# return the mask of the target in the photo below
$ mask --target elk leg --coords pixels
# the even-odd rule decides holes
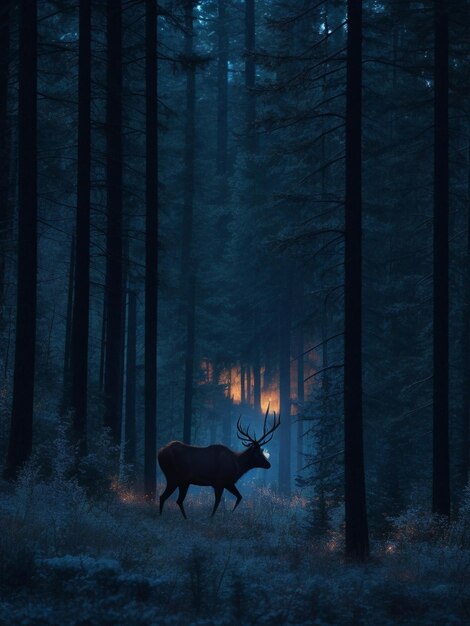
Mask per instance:
[[[228,485],[230,486],[225,486],[225,490],[226,489],[233,495],[237,498],[236,502],[232,510],[232,512],[236,509],[242,499],[242,496],[238,490],[235,485]]]
[[[214,487],[215,499],[215,501],[211,517],[213,517],[219,505],[224,488],[225,487]]]
[[[177,503],[182,513],[184,518],[187,519],[187,517],[184,509],[183,502],[186,496],[189,486],[189,484],[179,485],[179,493],[177,501]]]
[[[160,515],[162,514],[164,503],[172,494],[176,489],[178,485],[172,485],[168,483],[163,493],[161,494],[160,499]]]

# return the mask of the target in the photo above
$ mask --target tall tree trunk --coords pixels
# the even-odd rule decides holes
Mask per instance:
[[[195,335],[195,301],[196,297],[195,290],[195,275],[192,271],[189,277],[189,299],[187,305],[187,319],[186,321],[187,335],[185,355],[185,378],[184,401],[184,424],[183,439],[185,443],[191,443],[192,411],[193,387],[194,357]]]
[[[223,392],[220,379],[222,366],[214,370],[215,374],[215,380],[221,392],[218,400],[216,409],[219,413],[222,420],[222,432],[223,442],[226,446],[230,446],[231,442],[231,424],[232,404],[230,400],[226,398]]]
[[[241,404],[245,404],[247,401],[247,396],[246,371],[246,367],[245,365],[241,365],[240,374],[240,390]]]
[[[107,143],[106,183],[107,187],[107,222],[106,245],[107,256],[106,273],[106,294],[107,300],[105,370],[104,385],[104,425],[110,429],[114,444],[120,442],[121,403],[122,333],[122,157],[122,11],[121,0],[107,0],[107,102],[106,121]]]
[[[218,0],[218,64],[217,68],[218,74],[217,101],[217,174],[222,177],[226,177],[227,169],[228,124],[228,39],[226,9],[226,0]],[[224,178],[222,182],[221,196],[224,198],[226,194],[226,182]]]
[[[258,138],[256,130],[256,118],[257,104],[255,91],[256,81],[256,63],[255,58],[256,36],[256,25],[255,0],[245,0],[245,86],[246,96],[245,112],[246,134],[246,148],[249,169],[254,168],[255,164],[249,163],[258,151]],[[248,403],[253,405],[255,412],[261,412],[260,358],[260,338],[257,330],[260,314],[259,310],[256,306],[252,309],[253,327],[252,343],[253,347],[252,358],[253,388],[251,388],[251,379],[247,389]],[[251,180],[248,192],[248,201],[251,211],[256,210],[257,198],[256,180]],[[249,368],[248,375],[252,376]]]
[[[123,417],[125,410],[125,398],[126,384],[125,379],[126,373],[125,369],[127,345],[126,342],[127,315],[128,311],[128,258],[129,240],[126,236],[124,240],[123,261],[122,303],[121,330],[122,341],[121,344],[121,362],[120,397],[121,416],[120,427],[120,440],[122,445],[125,435],[125,421]],[[121,447],[120,456],[120,463],[124,462],[124,447]]]
[[[329,364],[328,341],[328,295],[326,295],[323,302],[322,327],[322,367],[323,371],[322,376],[321,405],[322,409],[321,416],[321,420],[319,424],[319,439],[318,444],[321,457],[325,456],[325,451],[327,448],[327,433],[329,428],[331,428],[330,415],[330,380],[328,368]],[[326,480],[327,464],[320,462],[318,468],[318,473],[319,477],[318,484],[319,499],[318,512],[318,526],[321,533],[327,532],[328,524],[328,516],[326,502]]]
[[[449,149],[448,93],[449,89],[448,10],[446,0],[434,0],[435,35],[434,84],[434,116],[434,228],[433,269],[433,421],[433,486],[432,509],[434,513],[450,516],[449,431],[449,349],[448,344],[449,302],[448,279],[449,247],[448,239],[449,225]]]
[[[303,444],[304,440],[304,433],[303,422],[305,397],[304,390],[304,380],[305,376],[304,371],[304,358],[303,354],[304,350],[304,336],[302,323],[300,324],[297,333],[297,350],[299,355],[297,359],[297,435],[297,472],[300,472],[304,464],[304,448]]]
[[[348,0],[347,69],[346,112],[346,167],[345,212],[345,324],[344,347],[344,419],[345,511],[346,557],[362,561],[369,555],[369,547],[363,446],[362,367],[362,0]]]
[[[107,301],[106,290],[103,294],[102,317],[101,326],[100,349],[100,355],[99,376],[98,383],[100,392],[104,392],[104,372],[105,364],[106,342],[106,330],[107,308]]]
[[[252,391],[251,370],[251,365],[248,364],[245,369],[246,391],[245,389],[246,395],[246,402],[250,407],[252,403]]]
[[[157,332],[158,262],[158,196],[157,142],[158,138],[157,115],[157,22],[156,3],[152,0],[146,0],[146,166],[146,267],[145,290],[145,431],[144,454],[144,489],[146,498],[153,501],[156,491],[156,447],[157,425]]]
[[[4,314],[6,291],[6,243],[11,223],[11,214],[9,202],[10,146],[8,135],[8,91],[10,40],[10,4],[6,3],[4,7],[0,9],[0,165],[0,285],[0,329],[4,328],[5,318]]]
[[[218,54],[217,77],[217,144],[216,169],[219,180],[218,200],[222,208],[226,207],[228,196],[228,180],[227,176],[228,168],[228,68],[229,43],[227,21],[226,0],[218,0]],[[222,397],[217,404],[217,408],[222,418],[222,433],[224,445],[230,446],[231,437],[231,397],[229,403]],[[226,254],[226,237],[222,237],[219,243],[221,256]],[[220,367],[214,367],[215,379],[218,386],[220,383]],[[227,224],[223,216],[218,224]]]
[[[291,321],[292,294],[290,277],[287,276],[287,269],[286,271],[286,278],[281,301],[280,302],[279,327],[280,335],[280,358],[279,362],[280,368],[280,414],[281,418],[279,458],[279,491],[286,496],[290,496],[291,490],[291,407],[290,384],[290,370],[291,352],[290,347],[291,335],[290,333]]]
[[[195,321],[195,279],[192,255],[194,186],[195,129],[195,107],[196,101],[193,20],[193,10],[194,0],[185,0],[185,54],[187,67],[186,100],[185,155],[184,169],[185,175],[183,228],[182,229],[182,284],[186,307],[186,343],[184,397],[183,438],[185,443],[191,444],[192,418],[193,380],[194,373]]]
[[[36,327],[37,275],[37,17],[37,0],[21,0],[19,7],[19,57],[18,70],[19,90],[18,113],[18,158],[19,162],[18,197],[18,260],[16,337],[12,411],[10,432],[5,473],[7,478],[13,478],[30,456],[32,449]]]
[[[457,417],[456,429],[457,433],[455,454],[456,476],[456,488],[452,500],[458,507],[465,489],[468,484],[470,441],[470,394],[467,383],[470,379],[470,140],[468,139],[467,155],[467,207],[467,247],[465,257],[465,266],[462,315],[462,332],[460,341],[462,354],[462,375],[460,379],[461,383],[461,407]]]
[[[297,410],[296,414],[297,426],[297,448],[297,472],[299,473],[304,465],[304,426],[303,422],[305,395],[305,389],[304,380],[305,376],[304,367],[304,329],[303,325],[304,303],[304,279],[302,274],[301,267],[298,266],[296,271],[298,272],[297,304],[298,312],[296,339],[297,363]]]
[[[256,79],[255,47],[256,43],[255,34],[255,0],[245,0],[245,75],[246,101],[246,145],[248,153],[256,153],[258,145],[257,136],[255,127],[256,115],[256,97],[254,91]]]
[[[79,451],[83,456],[86,452],[88,369],[89,310],[90,298],[90,216],[91,170],[91,0],[81,0],[79,7],[79,43],[78,128],[77,191],[76,226],[76,259],[72,324],[71,351],[71,406],[73,413],[73,425],[75,437],[79,444]]]
[[[259,345],[259,340],[258,337],[255,341],[255,351],[253,357],[253,408],[256,413],[261,413],[261,373],[260,368]]]
[[[136,458],[136,418],[135,414],[136,410],[136,342],[137,338],[136,334],[137,304],[137,293],[133,290],[129,290],[128,309],[126,364],[126,383],[125,406],[125,435],[124,458],[126,463],[135,466]]]
[[[76,240],[74,232],[71,242],[68,278],[67,298],[66,323],[64,345],[63,378],[62,393],[62,401],[60,409],[62,415],[69,411],[71,399],[71,373],[70,369],[71,363],[71,337],[72,327],[73,305],[74,281],[75,268]]]
[[[464,295],[462,339],[463,370],[461,379],[462,383],[462,407],[459,419],[458,440],[458,487],[457,502],[461,497],[464,489],[468,484],[468,477],[470,466],[470,393],[468,382],[470,379],[470,138],[468,138],[467,161],[467,218],[466,265]]]

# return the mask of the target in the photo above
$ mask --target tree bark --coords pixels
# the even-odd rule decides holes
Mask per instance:
[[[298,326],[295,339],[296,343],[297,361],[297,383],[296,387],[297,401],[297,408],[296,415],[297,425],[296,444],[297,473],[299,473],[304,465],[304,425],[303,421],[305,397],[305,387],[304,380],[305,376],[304,367],[304,332],[303,319],[305,302],[304,301],[304,278],[300,264],[296,269],[298,282],[298,286],[296,290],[298,315],[297,324]]]
[[[226,9],[226,0],[218,0],[218,64],[217,68],[218,74],[217,103],[217,175],[224,177],[227,172],[228,123],[228,39]],[[225,196],[224,192],[226,185],[224,180],[221,196]]]
[[[369,545],[366,500],[363,445],[362,368],[362,0],[348,0],[347,72],[346,107],[346,173],[345,206],[345,325],[344,348],[344,413],[345,515],[346,557],[362,561],[369,555]]]
[[[304,396],[304,380],[305,376],[304,371],[304,358],[303,354],[304,350],[304,336],[302,324],[300,324],[297,333],[297,350],[299,355],[297,361],[297,436],[297,472],[299,473],[304,465],[304,448],[303,444],[304,440],[304,434],[303,421],[305,397]]]
[[[195,78],[195,66],[193,40],[193,0],[185,0],[185,54],[187,66],[186,103],[185,154],[185,168],[184,209],[182,235],[182,285],[184,285],[184,295],[186,306],[186,337],[183,429],[183,439],[185,443],[191,443],[192,423],[192,411],[195,339],[195,277],[194,270],[191,266],[193,261],[192,256],[194,185],[195,129],[195,109],[196,101]]]
[[[137,313],[137,295],[134,290],[130,290],[128,302],[127,346],[126,355],[126,383],[125,406],[125,437],[124,458],[126,463],[135,467],[136,458],[136,369]]]
[[[191,443],[192,420],[193,378],[194,364],[195,328],[195,274],[191,273],[189,279],[189,298],[187,308],[187,319],[186,321],[187,335],[185,355],[185,377],[184,400],[184,422],[183,441],[188,444]]]
[[[118,444],[120,440],[121,410],[122,329],[122,153],[122,8],[120,0],[107,0],[107,102],[106,121],[107,143],[106,181],[107,191],[107,221],[106,244],[107,257],[106,272],[106,296],[107,300],[105,369],[104,384],[104,426],[109,428],[114,443]]]
[[[84,455],[86,451],[88,367],[89,315],[90,293],[90,213],[91,171],[91,0],[81,0],[79,7],[79,51],[78,104],[78,140],[77,185],[75,276],[71,342],[71,406],[73,413],[73,424],[74,434],[79,446],[80,455]]]
[[[123,418],[125,411],[125,396],[126,386],[125,379],[126,373],[125,369],[127,344],[126,343],[127,315],[128,311],[128,271],[129,239],[123,236],[123,262],[122,285],[122,300],[121,305],[122,309],[121,322],[121,334],[122,338],[121,345],[121,364],[120,387],[120,408],[121,412],[120,429],[120,441],[122,446],[125,439],[125,422]],[[124,460],[124,448],[121,449],[120,462]]]
[[[245,0],[245,86],[246,96],[245,115],[247,164],[249,168],[256,167],[254,163],[249,163],[258,151],[259,144],[256,129],[256,116],[257,106],[255,90],[256,82],[256,63],[255,58],[256,36],[256,23],[255,0]],[[260,356],[260,338],[257,331],[260,314],[259,309],[255,306],[252,310],[253,328],[252,341],[253,349],[251,362],[253,378],[253,387],[251,387],[251,370],[249,365],[247,369],[248,376],[247,393],[248,404],[252,405],[255,412],[261,413]],[[255,179],[249,182],[248,201],[251,211],[256,210],[257,194]]]
[[[245,370],[245,376],[246,386],[245,390],[246,396],[246,402],[250,407],[252,403],[252,390],[251,369],[251,365],[247,364]]]
[[[256,338],[255,352],[253,358],[253,407],[255,412],[259,414],[261,413],[261,374],[260,369],[259,346],[259,340],[260,339]]]
[[[468,382],[470,379],[470,138],[468,138],[467,159],[467,227],[466,250],[466,263],[464,295],[464,304],[462,314],[463,319],[462,338],[462,347],[463,369],[461,380],[462,386],[461,399],[462,397],[462,409],[459,417],[458,432],[458,459],[457,474],[458,492],[456,500],[459,502],[465,488],[468,484],[468,477],[470,466],[469,460],[470,446],[470,391],[468,387]]]
[[[433,486],[432,509],[434,513],[450,516],[449,426],[449,294],[448,283],[449,245],[449,123],[448,119],[449,75],[448,10],[446,2],[442,0],[434,0],[435,37],[434,82],[434,215],[433,255]]]
[[[7,259],[6,248],[7,239],[12,219],[9,201],[9,188],[10,156],[11,152],[8,134],[8,98],[9,92],[8,88],[10,43],[10,6],[8,2],[4,7],[0,9],[0,161],[1,165],[0,170],[0,328],[4,329],[4,315],[6,291],[6,263]]]
[[[240,382],[241,388],[241,404],[244,405],[246,401],[245,381],[246,375],[246,369],[244,365],[241,365],[240,372],[241,384]]]
[[[459,500],[468,483],[470,464],[470,393],[468,386],[468,382],[470,379],[470,137],[468,143],[467,172],[467,226],[465,290],[464,296],[465,302],[463,309],[463,327],[462,348],[463,356],[462,391],[462,411],[459,422],[460,426],[459,431],[459,466],[458,470],[459,476]]]
[[[256,74],[255,51],[256,40],[255,19],[255,0],[245,0],[245,77],[246,99],[246,148],[249,153],[256,153],[258,146],[257,134],[255,129],[256,115],[256,97],[254,91],[256,83]]]
[[[156,456],[157,418],[157,321],[158,309],[157,305],[158,291],[158,176],[157,161],[158,157],[157,92],[157,12],[155,0],[146,0],[146,171],[146,264],[145,287],[145,431],[144,454],[144,487],[145,495],[148,500],[154,500],[156,492]]]
[[[71,363],[71,338],[73,310],[74,277],[75,271],[76,238],[74,232],[71,242],[68,278],[67,298],[66,323],[64,345],[63,377],[62,394],[62,400],[60,412],[63,416],[69,409],[71,400],[71,373],[70,369]]]
[[[36,0],[21,0],[19,7],[19,51],[18,74],[19,90],[18,113],[18,255],[16,337],[11,425],[5,473],[7,478],[14,478],[30,456],[32,449],[35,361],[36,347],[37,257],[37,5]]]
[[[99,374],[98,383],[100,392],[104,393],[104,372],[105,364],[106,342],[106,330],[107,308],[107,302],[106,291],[104,291],[103,296],[102,314],[101,327],[100,350],[100,359]]]
[[[279,437],[280,435],[279,462],[279,490],[283,495],[290,496],[291,492],[291,407],[290,384],[290,370],[291,352],[290,347],[291,333],[290,335],[292,297],[291,282],[286,275],[286,279],[280,304],[279,324],[280,340],[280,411],[281,423]]]

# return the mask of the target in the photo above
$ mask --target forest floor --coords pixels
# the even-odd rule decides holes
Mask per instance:
[[[228,497],[212,520],[209,516],[213,500],[212,490],[189,494],[185,504],[189,519],[184,521],[172,497],[161,518],[155,505],[146,504],[124,489],[92,504],[73,481],[53,480],[43,484],[33,472],[21,481],[15,490],[4,482],[0,486],[0,625],[180,625],[189,624],[308,625],[470,624],[470,550],[461,545],[469,530],[465,521],[432,536],[436,529],[414,511],[403,517],[392,540],[374,541],[372,560],[363,566],[344,563],[340,535],[314,540],[307,527],[308,513],[303,499],[284,500],[267,490],[252,491],[232,514],[232,497]]]

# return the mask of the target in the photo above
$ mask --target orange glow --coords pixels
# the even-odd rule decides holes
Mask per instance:
[[[130,491],[121,491],[119,494],[119,498],[121,502],[128,504],[138,502],[140,499],[137,495]]]
[[[264,413],[267,409],[269,404],[269,408],[270,414],[276,411],[276,414],[279,414],[280,408],[280,404],[279,389],[274,385],[269,389],[261,389],[261,411]]]
[[[213,365],[209,359],[202,359],[199,365],[199,369],[202,376],[198,383],[201,385],[206,384],[212,382],[214,374],[213,371]]]
[[[233,403],[237,405],[241,404],[242,397],[241,388],[241,367],[233,367],[222,371],[220,380],[225,386],[225,393],[226,397],[230,397]],[[261,386],[261,395],[260,400],[262,412],[266,411],[269,402],[270,406],[270,413],[274,411],[279,412],[279,390],[277,382],[273,382],[268,388],[264,384],[264,367],[262,367],[260,372]],[[245,377],[245,403],[253,405],[253,374],[246,372]]]
[[[260,369],[260,403],[261,412],[264,413],[269,405],[271,415],[274,411],[279,415],[280,407],[279,376],[279,370],[270,370],[269,381],[265,380],[265,369],[263,365]],[[226,397],[231,399],[232,403],[239,406],[242,402],[242,368],[240,364],[221,371],[219,381],[225,387],[224,392]],[[304,365],[304,396],[307,401],[315,385],[320,381],[312,376],[319,367],[319,355],[314,351],[310,351],[303,357]],[[297,404],[298,392],[298,359],[293,355],[290,374],[291,408],[291,415],[297,415],[299,408]],[[252,367],[247,366],[245,370],[244,391],[244,404],[253,407],[254,385],[254,379]],[[204,377],[203,383],[211,381],[213,374],[213,365],[208,359],[204,359],[200,364]]]
[[[333,539],[329,541],[328,540],[327,547],[328,550],[333,552],[337,550],[338,548],[338,543]]]
[[[137,502],[141,500],[141,499],[135,492],[131,491],[128,487],[121,483],[116,478],[111,481],[111,489],[118,497],[121,502],[128,504]]]
[[[241,401],[241,373],[240,368],[232,367],[230,373],[230,386],[227,390],[227,395],[229,395],[228,393],[230,390],[230,396],[235,404],[239,404]]]

